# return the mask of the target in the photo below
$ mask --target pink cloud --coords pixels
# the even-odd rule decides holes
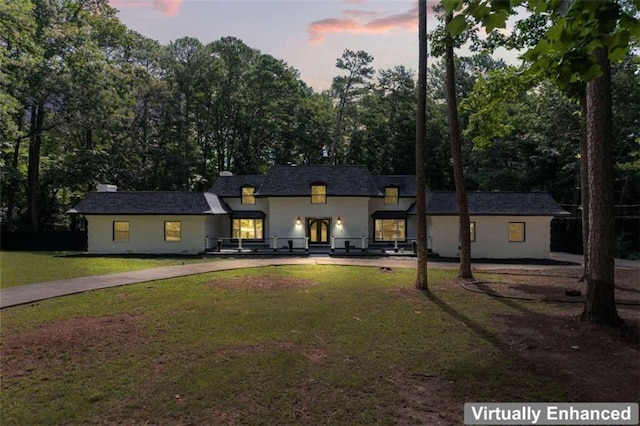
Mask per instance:
[[[373,34],[382,34],[397,29],[401,29],[412,31],[417,30],[417,6],[406,12],[394,14],[374,11],[347,9],[342,12],[342,17],[338,18],[328,18],[312,22],[307,29],[309,40],[312,44],[321,44],[325,39],[327,34],[332,33]]]
[[[183,0],[108,0],[111,6],[117,9],[148,8],[153,8],[159,11],[166,16],[176,16],[180,9]]]
[[[344,32],[357,33],[362,30],[362,26],[356,21],[352,19],[346,19],[328,18],[310,23],[307,30],[311,44],[319,44],[323,42],[327,33],[340,33]]]
[[[418,12],[417,6],[406,12],[391,15],[370,21],[365,24],[365,28],[376,33],[384,33],[397,28],[403,28],[407,30],[414,30],[417,26],[417,18]]]
[[[313,22],[308,27],[309,41],[314,44],[321,44],[329,33],[374,34],[383,34],[398,29],[408,31],[417,31],[418,21],[417,17],[418,13],[417,1],[414,6],[408,11],[400,13],[388,13],[377,11],[346,9],[342,11],[342,17],[338,18],[329,18]],[[439,4],[439,0],[427,0],[427,10],[429,15],[434,16],[433,7]],[[366,0],[343,0],[349,3],[362,3]]]

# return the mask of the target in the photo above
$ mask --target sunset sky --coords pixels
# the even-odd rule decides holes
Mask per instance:
[[[241,39],[249,46],[283,60],[300,71],[302,79],[318,91],[329,87],[333,76],[340,72],[335,67],[336,60],[345,49],[365,51],[374,56],[374,67],[378,70],[400,65],[416,71],[417,63],[417,3],[412,0],[179,0],[110,0],[111,5],[120,11],[118,16],[128,27],[164,44],[184,36],[195,37],[205,44],[225,36],[234,36]],[[434,19],[430,18],[429,25],[433,25]]]

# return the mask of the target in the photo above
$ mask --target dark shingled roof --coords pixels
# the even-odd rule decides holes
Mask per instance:
[[[208,191],[221,197],[230,197],[241,198],[241,188],[244,186],[251,186],[257,189],[261,186],[265,178],[265,175],[241,175],[235,176],[219,176],[214,184]]]
[[[521,193],[517,192],[468,192],[469,210],[471,215],[516,215],[539,216],[556,216],[569,214],[561,208],[549,194],[544,192]],[[456,192],[433,192],[427,207],[427,215],[458,215]],[[411,213],[415,213],[415,207]]]
[[[209,193],[181,192],[91,192],[68,213],[88,215],[142,215],[146,214],[151,215],[204,215],[227,214],[230,210],[216,195]]]
[[[311,184],[326,184],[328,196],[348,196],[377,197],[382,195],[366,166],[274,166],[270,170],[256,193],[259,196],[311,196]]]
[[[414,175],[377,175],[373,177],[379,189],[384,196],[384,188],[390,186],[395,186],[399,188],[399,197],[406,197],[415,198],[417,193],[416,176]]]

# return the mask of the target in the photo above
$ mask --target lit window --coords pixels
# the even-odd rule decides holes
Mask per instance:
[[[396,187],[385,187],[384,200],[384,204],[398,204],[399,200],[399,189]]]
[[[244,240],[263,240],[263,227],[264,223],[263,219],[232,219],[232,238],[237,239],[241,237]]]
[[[406,219],[375,219],[375,228],[374,232],[376,241],[395,241],[397,237],[397,241],[406,241]]]
[[[326,185],[312,185],[311,190],[311,203],[315,204],[318,203],[322,203],[322,204],[326,203]]]
[[[130,231],[130,223],[127,221],[113,221],[113,241],[129,241]]]
[[[525,242],[525,222],[509,222],[509,242]]]
[[[181,221],[174,222],[166,221],[164,228],[164,240],[170,242],[174,242],[181,241]]]
[[[242,187],[242,194],[241,203],[244,204],[255,204],[255,195],[254,197],[255,188],[253,187]]]
[[[476,223],[474,222],[470,222],[470,240],[471,242],[475,242],[476,240]]]

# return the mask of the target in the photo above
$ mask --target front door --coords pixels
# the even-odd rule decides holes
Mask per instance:
[[[314,244],[329,244],[329,239],[330,219],[307,219],[307,230],[309,239],[309,243]]]

